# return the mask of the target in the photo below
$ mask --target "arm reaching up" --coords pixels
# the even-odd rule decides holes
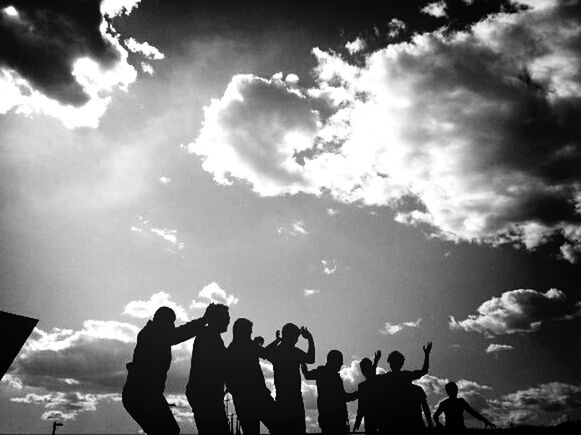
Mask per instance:
[[[377,350],[374,355],[373,366],[372,365],[373,370],[373,374],[377,374],[376,373],[377,366],[382,354],[381,351],[382,350]]]
[[[428,373],[429,369],[429,365],[430,353],[432,349],[432,342],[428,342],[424,347],[423,345],[424,356],[424,360],[423,365],[421,371],[422,371],[424,375]]]
[[[307,339],[308,343],[308,348],[307,350],[305,363],[311,364],[315,362],[315,349],[313,337],[309,330],[305,327],[304,327],[302,328],[301,329],[301,333],[304,338]]]

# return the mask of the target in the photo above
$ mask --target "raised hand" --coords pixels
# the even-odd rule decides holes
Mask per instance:
[[[301,329],[301,335],[305,338],[307,339],[312,338],[312,334],[310,332],[307,328],[303,326]]]
[[[280,330],[276,330],[275,336],[277,341],[281,340],[281,334]]]
[[[377,350],[374,355],[374,362],[376,365],[379,361],[382,355],[381,350]]]
[[[430,353],[432,349],[432,342],[428,342],[423,348],[424,353]]]

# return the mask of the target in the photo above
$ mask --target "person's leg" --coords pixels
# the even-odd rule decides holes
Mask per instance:
[[[148,394],[148,392],[126,383],[122,393],[122,402],[124,407],[130,415],[146,434],[150,434],[155,433],[155,420],[151,418],[152,412],[152,403],[155,399],[154,395]]]
[[[274,433],[281,432],[278,429],[278,423],[276,402],[269,393],[265,393],[261,398],[260,403],[260,407],[258,411],[259,418],[266,427],[270,433]]]
[[[160,394],[155,397],[150,417],[153,421],[153,430],[152,434],[157,434],[161,435],[165,434],[172,435],[179,435],[180,429],[166,400],[163,394]]]

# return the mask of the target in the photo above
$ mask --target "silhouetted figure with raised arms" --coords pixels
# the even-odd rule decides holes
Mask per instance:
[[[224,387],[226,374],[226,349],[220,334],[226,331],[230,322],[230,318],[227,306],[220,304],[212,304],[206,311],[205,317],[208,324],[198,333],[194,341],[189,379],[186,389],[186,395],[189,403],[192,408],[199,435],[212,434],[225,434],[229,432],[228,422],[223,401],[225,391]]]
[[[376,384],[375,379],[377,365],[381,356],[381,352],[379,349],[375,354],[373,363],[369,358],[363,358],[359,364],[361,372],[366,379],[358,384],[358,406],[356,418],[353,429],[354,433],[358,430],[363,420],[366,434],[377,434],[378,400],[377,382]]]
[[[315,380],[317,387],[317,398],[318,418],[319,426],[323,434],[342,434],[349,433],[348,416],[346,402],[356,400],[357,398],[357,392],[351,393],[346,393],[339,372],[343,364],[343,356],[341,352],[337,350],[332,350],[328,353],[326,364],[310,371],[305,364],[301,364],[301,369],[306,380]]]
[[[448,430],[460,430],[465,429],[463,412],[465,411],[484,423],[486,427],[494,428],[496,426],[482,415],[476,411],[462,398],[457,398],[458,388],[457,384],[453,382],[446,383],[445,390],[449,397],[441,402],[440,403],[434,415],[434,419],[438,427],[442,426],[439,420],[440,415],[444,412],[445,420],[445,428]]]
[[[405,358],[399,351],[394,351],[389,354],[387,361],[390,367],[390,371],[386,373],[376,376],[381,403],[380,408],[381,417],[379,421],[379,425],[380,433],[386,433],[392,430],[406,430],[410,423],[406,418],[407,416],[406,409],[410,409],[406,405],[406,401],[402,400],[408,391],[412,381],[420,378],[429,372],[429,358],[432,347],[432,342],[423,347],[424,355],[424,361],[421,369],[412,371],[402,370]]]
[[[170,307],[161,307],[155,313],[153,317],[138,334],[132,361],[127,364],[128,375],[122,394],[122,402],[125,408],[146,434],[179,434],[180,429],[164,396],[165,384],[172,357],[171,352],[171,346],[186,341],[202,331],[206,322],[207,310],[203,317],[189,322],[177,328],[173,325],[177,316]]]
[[[299,328],[294,324],[288,323],[282,327],[282,338],[277,334],[277,338],[272,347],[266,353],[267,359],[273,363],[276,394],[277,416],[278,420],[277,425],[284,433],[302,434],[306,431],[304,406],[301,389],[301,382],[300,365],[304,363],[311,364],[315,362],[315,350],[313,337],[306,327]],[[306,353],[295,346],[301,334],[308,342],[308,349]]]
[[[251,338],[253,322],[244,318],[238,318],[233,325],[233,340],[227,349],[228,368],[226,381],[227,387],[233,398],[234,404],[244,435],[260,434],[260,422],[262,421],[269,431],[273,434],[276,421],[276,405],[270,391],[266,386],[263,373],[258,358],[264,358],[269,349],[261,347],[264,341],[261,337]],[[276,344],[276,340],[272,345]]]

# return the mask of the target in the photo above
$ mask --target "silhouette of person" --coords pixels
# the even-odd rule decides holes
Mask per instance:
[[[358,392],[346,393],[339,372],[343,364],[343,354],[337,350],[332,350],[328,353],[326,364],[310,371],[305,364],[301,364],[301,369],[306,380],[315,380],[317,387],[317,398],[318,418],[319,426],[323,434],[342,434],[349,433],[348,416],[346,402],[357,399]]]
[[[424,414],[429,428],[433,427],[433,424],[429,407],[427,401],[427,397],[422,387],[412,384],[410,384],[406,390],[404,390],[400,399],[402,404],[401,409],[402,413],[401,418],[401,426],[404,426],[408,430],[420,431],[426,428],[426,426],[422,417],[422,411]]]
[[[226,373],[226,349],[220,334],[226,331],[230,322],[230,318],[227,306],[220,304],[214,304],[209,306],[206,312],[207,325],[197,335],[194,341],[189,379],[186,389],[186,396],[194,414],[194,418],[199,434],[224,434],[229,432],[228,422],[223,401],[225,392],[224,388]]]
[[[239,318],[233,323],[233,339],[227,350],[227,359],[228,363],[226,383],[229,391],[232,395],[237,415],[241,425],[244,435],[260,434],[260,422],[262,421],[270,432],[274,432],[276,408],[275,402],[265,383],[264,377],[258,358],[263,358],[268,350],[262,347],[264,340],[257,336],[253,342],[251,337],[253,324],[249,319]]]
[[[357,414],[353,429],[354,433],[358,430],[363,419],[365,427],[365,434],[373,434],[377,433],[378,396],[377,385],[375,381],[376,370],[378,362],[381,357],[381,352],[379,349],[375,354],[373,363],[369,358],[363,358],[359,364],[361,372],[366,379],[358,384],[358,405]]]
[[[458,391],[457,383],[450,382],[445,385],[445,390],[449,397],[441,402],[440,403],[434,415],[434,419],[438,427],[442,426],[439,420],[440,415],[444,412],[445,420],[445,428],[451,430],[460,430],[465,429],[463,412],[465,411],[484,423],[486,427],[494,428],[496,426],[486,418],[476,411],[467,403],[465,399],[457,397]]]
[[[381,418],[379,422],[380,433],[385,433],[393,429],[398,430],[406,430],[409,423],[406,419],[406,401],[402,400],[408,391],[412,381],[420,378],[429,372],[429,358],[433,343],[429,342],[423,347],[424,355],[424,361],[422,369],[412,371],[402,370],[406,358],[398,351],[394,351],[389,354],[387,361],[390,367],[390,372],[375,376],[378,383],[379,395],[381,403]]]
[[[164,392],[167,374],[172,359],[171,346],[190,339],[203,330],[208,310],[202,318],[191,321],[179,327],[174,326],[176,315],[170,307],[160,307],[155,313],[153,319],[148,322],[137,335],[137,341],[131,362],[127,364],[128,376],[122,392],[122,402],[124,407],[146,434],[179,434],[180,429],[164,396]]]
[[[302,434],[306,431],[304,406],[301,389],[300,363],[313,363],[315,359],[315,348],[312,335],[305,326],[299,329],[294,323],[286,323],[282,329],[282,339],[277,331],[276,339],[265,353],[266,358],[273,364],[276,395],[277,415],[278,419],[277,426],[287,433]],[[299,336],[303,336],[308,342],[307,353],[296,347]]]

